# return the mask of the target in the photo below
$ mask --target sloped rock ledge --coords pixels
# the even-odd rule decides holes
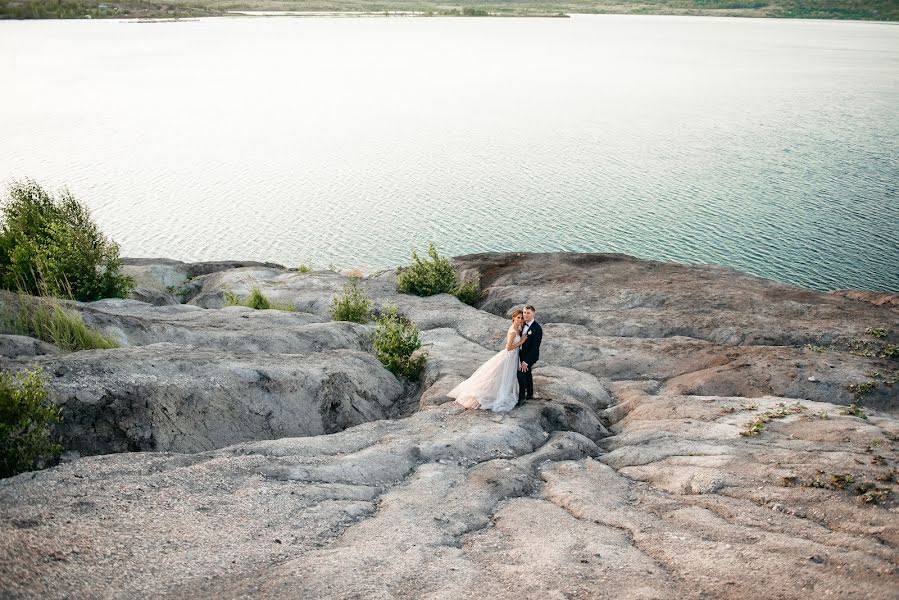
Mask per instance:
[[[800,290],[721,269],[656,263],[615,255],[488,255],[456,258],[458,268],[480,274],[488,293],[478,310],[447,296],[419,298],[395,294],[391,272],[360,281],[377,306],[391,300],[421,327],[430,360],[414,414],[406,418],[363,423],[329,435],[248,442],[197,454],[135,453],[93,457],[0,482],[0,591],[8,597],[170,597],[213,598],[354,597],[805,598],[811,596],[892,598],[899,583],[897,404],[895,388],[880,381],[863,400],[864,418],[843,413],[854,399],[846,384],[895,369],[895,361],[851,352],[857,340],[895,345],[899,323],[894,309],[838,296]],[[165,362],[223,355],[222,370],[277,370],[307,352],[309,363],[339,353],[365,361],[364,330],[327,322],[327,305],[347,279],[330,271],[302,274],[258,264],[190,279],[189,306],[154,307],[126,302],[80,306],[86,320],[117,334],[127,345],[110,364],[168,348]],[[503,415],[459,410],[444,394],[494,352],[506,328],[505,311],[527,301],[536,304],[547,335],[536,379],[539,398]],[[274,299],[298,305],[302,313],[218,311],[225,289],[245,294],[255,284]],[[45,354],[35,359],[57,367],[90,359]],[[870,326],[890,330],[886,338],[864,338]],[[760,416],[764,426],[756,435],[742,436]],[[111,379],[138,368],[123,361]],[[389,392],[368,399],[389,407]]]

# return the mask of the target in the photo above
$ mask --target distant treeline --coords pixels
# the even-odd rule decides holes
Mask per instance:
[[[140,17],[170,18],[219,15],[238,10],[352,12],[466,16],[477,17],[504,16],[538,16],[583,13],[590,13],[752,16],[756,17],[844,19],[899,21],[899,1],[895,0],[559,0],[551,1],[527,0],[206,0],[201,4],[194,0],[170,0],[160,3],[137,0],[115,0],[106,3],[86,0],[0,0],[0,18],[25,19],[56,18],[107,18]]]
[[[161,4],[128,1],[107,3],[88,0],[0,0],[0,18],[11,19],[57,19],[102,18],[157,17],[173,18],[218,15],[222,13],[217,10],[210,10],[204,6],[189,5],[185,3]]]

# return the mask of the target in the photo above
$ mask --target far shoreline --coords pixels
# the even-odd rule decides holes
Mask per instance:
[[[635,6],[618,0],[571,0],[564,2],[542,4],[537,10],[531,4],[490,0],[479,2],[446,4],[427,1],[392,0],[382,3],[359,0],[343,2],[335,8],[334,4],[296,3],[286,0],[247,0],[235,3],[218,0],[204,4],[181,0],[159,4],[124,0],[114,0],[104,3],[84,4],[70,0],[33,0],[26,4],[0,4],[0,20],[84,19],[165,20],[182,20],[206,17],[248,16],[318,18],[431,17],[458,17],[567,18],[576,15],[685,16],[781,19],[796,20],[830,20],[884,23],[899,22],[899,6],[888,0],[868,0],[847,8],[842,3],[832,0],[784,0],[777,3],[761,0],[660,0],[655,4]]]

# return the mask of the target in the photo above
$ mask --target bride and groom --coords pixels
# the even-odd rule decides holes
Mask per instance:
[[[519,402],[533,398],[533,381],[532,368],[539,358],[539,350],[543,335],[542,328],[535,320],[536,309],[531,305],[527,305],[522,309],[515,309],[511,314],[512,323],[508,331],[504,348],[481,366],[468,378],[447,394],[467,409],[487,409],[497,412],[509,411]]]

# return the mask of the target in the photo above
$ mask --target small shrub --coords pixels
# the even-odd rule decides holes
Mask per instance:
[[[457,286],[453,293],[459,300],[468,305],[473,305],[480,301],[482,297],[479,278],[475,278]]]
[[[434,244],[430,242],[428,250],[429,260],[423,259],[413,250],[412,256],[413,264],[400,270],[397,276],[397,290],[402,293],[410,293],[420,296],[429,296],[441,293],[453,293],[458,288],[458,278],[452,265],[448,259],[440,257]]]
[[[133,287],[133,280],[120,272],[119,246],[106,238],[91,218],[87,209],[68,191],[61,192],[58,199],[54,199],[35,181],[11,183],[0,221],[0,285],[6,289],[23,291],[29,294],[72,298],[82,301],[91,301],[109,297],[125,297]]]
[[[49,298],[29,299],[21,296],[18,301],[4,308],[0,316],[0,331],[13,334],[34,337],[54,345],[64,351],[70,352],[93,349],[107,349],[119,347],[119,342],[97,330],[89,327],[84,323],[80,314],[60,305],[58,301]]]
[[[838,489],[845,489],[849,485],[854,482],[854,475],[847,473],[842,474],[832,474],[830,483],[833,488]]]
[[[868,394],[877,389],[878,385],[877,381],[866,381],[868,382],[856,383],[850,383],[847,387],[848,391],[852,393],[856,402],[854,404],[861,400]]]
[[[761,415],[754,420],[746,424],[745,429],[739,433],[740,435],[746,437],[757,436],[762,432],[767,421]]]
[[[376,355],[382,364],[394,374],[401,375],[412,380],[418,380],[427,360],[425,355],[421,354],[413,358],[413,354],[420,348],[419,330],[415,324],[400,317],[397,312],[396,306],[392,304],[387,304],[380,315],[376,320],[377,324],[373,342]]]
[[[890,359],[899,359],[899,345],[893,344],[886,344],[881,350],[879,354],[880,357]]]
[[[250,294],[245,300],[230,291],[225,291],[224,296],[226,306],[243,306],[251,308],[255,310],[266,310],[271,309],[291,312],[297,310],[294,305],[287,303],[282,303],[272,302],[261,290],[258,286],[254,286]]]
[[[364,323],[368,322],[371,312],[371,301],[356,281],[350,281],[345,285],[341,294],[333,298],[330,309],[332,319],[339,321],[346,321],[360,323]]]
[[[885,338],[889,334],[889,330],[885,328],[881,327],[869,327],[865,329],[865,334],[870,335],[876,338]]]
[[[772,409],[766,411],[756,417],[753,421],[746,423],[744,431],[740,431],[740,435],[746,437],[757,436],[763,431],[766,424],[772,420],[784,418],[792,414],[798,414],[808,411],[807,407],[798,402],[788,406],[783,403],[779,403]]]
[[[854,416],[862,419],[867,420],[867,416],[860,408],[857,403],[853,402],[849,406],[844,408],[842,414],[845,415]]]
[[[18,374],[0,373],[0,477],[7,477],[33,469],[38,460],[60,452],[62,447],[49,441],[49,425],[60,421],[60,413],[57,407],[48,401],[48,396],[39,369]]]
[[[300,273],[307,273],[311,271],[312,270],[310,265],[303,263],[296,268],[296,270]]]

